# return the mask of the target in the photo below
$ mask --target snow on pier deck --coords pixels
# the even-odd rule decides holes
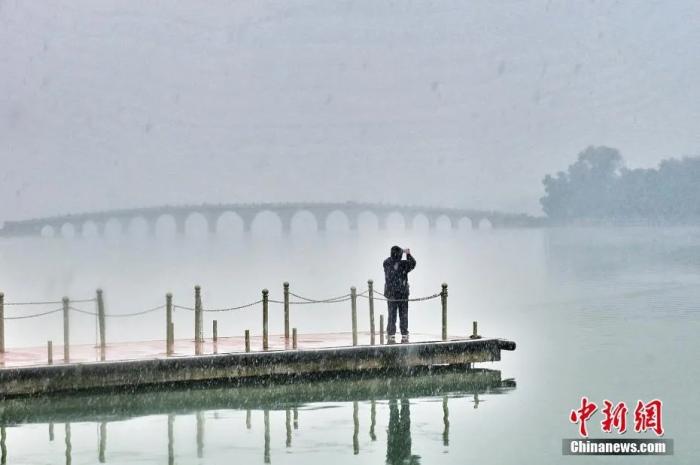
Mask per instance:
[[[175,340],[174,355],[165,355],[166,341],[127,342],[107,344],[104,362],[100,360],[99,348],[92,345],[71,345],[71,360],[66,364],[62,359],[62,346],[53,346],[53,364],[47,364],[47,347],[10,350],[0,356],[0,397],[7,397],[93,389],[136,388],[161,384],[168,385],[191,382],[203,382],[219,380],[242,381],[266,378],[285,379],[303,377],[311,378],[338,374],[401,370],[447,364],[466,365],[473,363],[500,360],[500,350],[515,350],[515,342],[500,339],[453,337],[443,341],[437,336],[425,334],[411,334],[411,344],[398,344],[370,345],[370,333],[358,333],[358,346],[352,346],[352,333],[299,335],[297,349],[293,349],[291,340],[280,336],[269,336],[269,350],[263,351],[261,337],[250,337],[251,352],[245,352],[244,337],[219,337],[216,343],[209,339],[203,342],[201,355],[195,355],[195,344],[193,340]]]

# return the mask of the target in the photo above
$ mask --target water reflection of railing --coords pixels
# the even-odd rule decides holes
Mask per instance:
[[[410,420],[411,398],[440,398],[443,427],[442,442],[447,448],[450,434],[449,399],[471,398],[478,409],[480,393],[498,394],[514,388],[516,384],[511,380],[501,381],[500,371],[482,369],[478,370],[458,371],[453,367],[444,367],[433,372],[411,377],[391,377],[379,379],[349,379],[277,386],[196,388],[187,390],[79,395],[46,398],[5,400],[0,409],[2,465],[7,464],[6,428],[25,423],[48,423],[49,441],[54,441],[54,423],[63,423],[65,428],[65,464],[71,464],[72,457],[71,422],[93,422],[98,424],[97,453],[99,463],[106,463],[108,422],[158,414],[167,414],[167,447],[168,463],[173,464],[177,455],[174,430],[177,416],[185,419],[193,414],[196,425],[196,453],[198,458],[205,458],[205,412],[215,410],[245,410],[245,428],[251,431],[253,411],[262,411],[264,430],[263,463],[271,463],[270,411],[285,411],[285,448],[292,448],[293,431],[299,429],[299,409],[309,404],[328,402],[352,402],[352,450],[355,455],[360,454],[360,402],[369,402],[370,412],[368,433],[371,441],[377,441],[377,403],[387,401],[389,413],[386,456],[387,463],[419,463],[419,456],[412,453],[411,425]]]

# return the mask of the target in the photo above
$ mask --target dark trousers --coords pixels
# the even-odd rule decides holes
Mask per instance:
[[[408,301],[388,301],[388,315],[387,334],[392,337],[396,332],[396,324],[397,312],[400,319],[400,331],[402,335],[408,335]]]

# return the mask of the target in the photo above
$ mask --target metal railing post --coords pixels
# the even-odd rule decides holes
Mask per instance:
[[[195,288],[195,326],[194,330],[195,334],[195,354],[200,355],[202,351],[203,327],[202,307],[201,296],[201,288],[198,284]]]
[[[288,281],[283,283],[284,307],[284,334],[285,340],[288,340],[290,336],[290,327],[289,314],[290,310],[289,305],[289,285]]]
[[[374,309],[373,286],[373,280],[369,279],[368,282],[368,295],[369,307],[370,329],[370,344],[375,346],[375,320]]]
[[[445,282],[442,285],[441,299],[442,309],[442,340],[445,341],[447,340],[447,303],[448,289],[447,291],[448,286]]]
[[[263,307],[263,350],[268,350],[269,346],[268,333],[268,296],[269,292],[267,289],[263,289],[262,293]]]
[[[174,336],[172,333],[172,293],[167,293],[166,296],[166,355],[172,355],[173,351]]]
[[[4,315],[4,293],[0,292],[0,353],[5,353],[5,346]]]
[[[96,293],[96,297],[98,312],[98,320],[100,343],[100,358],[103,362],[106,357],[106,342],[105,319],[105,310],[104,306],[103,293],[101,289],[97,289]]]
[[[356,289],[353,285],[351,288],[351,306],[352,328],[352,345],[355,346],[357,345],[357,315],[356,300],[357,298],[356,293]]]
[[[70,307],[70,302],[68,297],[63,297],[62,301],[63,307],[63,325],[64,335],[63,339],[64,349],[64,362],[68,363],[70,359],[70,349],[69,351],[70,341],[69,326],[70,320],[69,315]]]

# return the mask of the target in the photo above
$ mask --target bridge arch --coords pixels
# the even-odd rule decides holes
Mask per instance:
[[[153,222],[152,233],[157,238],[173,238],[178,235],[177,221],[175,216],[170,213],[164,213],[156,216]]]
[[[56,230],[53,225],[47,224],[40,229],[40,235],[43,237],[52,238],[56,236]]]
[[[187,213],[183,222],[183,234],[188,237],[205,238],[209,233],[209,221],[206,215],[200,211],[194,210]]]
[[[391,230],[405,230],[409,228],[409,226],[406,217],[402,212],[395,210],[387,212],[383,216],[384,228]]]
[[[85,238],[93,238],[101,236],[102,233],[98,224],[96,221],[89,219],[82,223],[80,230],[80,235]]]
[[[346,231],[354,229],[352,225],[351,216],[347,212],[340,209],[335,209],[326,213],[322,221],[324,229],[331,231]],[[356,228],[356,217],[355,219],[355,230]]]
[[[278,212],[270,209],[263,209],[262,211],[256,212],[252,218],[250,225],[250,231],[254,234],[269,237],[275,237],[282,234],[284,226],[283,220]]]
[[[357,216],[357,229],[360,231],[374,231],[378,230],[382,227],[382,223],[379,215],[375,212],[371,210],[364,210],[359,212]]]
[[[76,228],[73,222],[71,222],[67,221],[62,224],[60,228],[60,233],[63,238],[69,238],[67,239],[75,238],[77,234]]]
[[[471,218],[467,216],[462,216],[464,217],[459,218],[457,222],[457,229],[462,230],[469,230],[473,228],[473,223]]]
[[[151,226],[147,218],[143,215],[136,215],[136,216],[129,218],[126,228],[126,235],[131,237],[142,238],[146,237],[150,234]]]
[[[123,223],[121,219],[115,217],[111,217],[105,221],[104,230],[104,236],[110,238],[119,237],[125,233]]]
[[[428,217],[425,213],[420,212],[413,214],[410,223],[410,228],[416,231],[421,232],[427,232],[430,228],[430,223]]]
[[[436,231],[448,231],[452,229],[453,223],[451,218],[445,214],[436,215],[434,227]]]
[[[217,234],[228,236],[236,235],[237,236],[241,235],[246,229],[245,221],[239,214],[234,211],[227,210],[223,212],[216,217],[214,228]]]
[[[295,211],[290,215],[289,224],[287,231],[290,232],[295,232],[306,234],[316,232],[321,229],[319,219],[315,213],[308,209],[300,209]]]
[[[478,220],[477,225],[477,229],[482,230],[490,230],[494,227],[493,223],[490,218],[486,217],[483,217]]]

